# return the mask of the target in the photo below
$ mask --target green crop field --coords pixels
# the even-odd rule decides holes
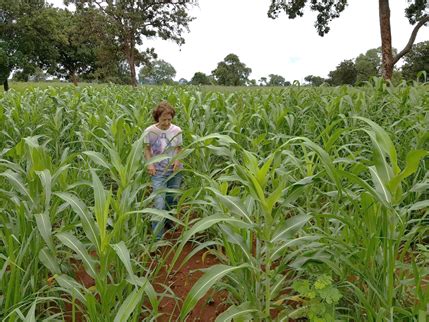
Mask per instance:
[[[220,91],[216,88],[180,87],[125,87],[115,86],[49,87],[25,89],[0,94],[0,319],[6,321],[77,320],[80,315],[87,321],[120,321],[155,320],[161,315],[160,304],[163,298],[175,296],[169,286],[155,287],[155,278],[165,264],[158,251],[169,245],[171,262],[169,273],[186,245],[216,256],[219,262],[207,269],[182,302],[176,299],[183,322],[209,289],[226,290],[228,309],[218,315],[217,321],[284,321],[301,318],[313,321],[427,321],[429,299],[429,90],[424,84],[389,86],[380,78],[362,87],[317,88],[294,86],[285,88],[243,89]],[[143,155],[142,132],[152,121],[151,110],[160,100],[167,100],[178,109],[174,122],[184,130],[184,150],[178,157],[184,164],[184,186],[175,192],[179,198],[178,209],[170,212],[153,209],[150,180]],[[154,217],[174,219],[181,234],[177,240],[154,240],[149,222]],[[96,282],[88,288],[75,277],[77,264]],[[157,267],[149,265],[157,255]]]

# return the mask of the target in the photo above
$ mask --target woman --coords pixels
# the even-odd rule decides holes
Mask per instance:
[[[172,164],[171,159],[181,151],[182,143],[182,129],[171,122],[175,115],[175,110],[167,101],[162,101],[153,111],[154,124],[145,129],[144,134],[144,150],[145,160],[150,161],[153,157],[164,154],[165,158],[158,162],[152,163],[147,166],[148,172],[152,179],[153,192],[157,192],[158,190],[167,188],[174,189],[178,189],[181,183],[182,177],[178,170],[182,169],[182,164],[176,159]],[[176,199],[170,194],[158,193],[155,198],[155,209],[168,210],[172,208],[176,205]],[[163,222],[153,221],[152,228],[158,240],[161,238],[164,232]]]

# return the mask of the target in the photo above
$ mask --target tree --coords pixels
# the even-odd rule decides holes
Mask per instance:
[[[196,72],[192,78],[191,80],[191,84],[194,85],[210,85],[211,82],[210,81],[209,77],[204,73],[200,72]]]
[[[139,77],[141,83],[156,84],[173,84],[173,79],[176,75],[176,71],[173,66],[169,63],[163,60],[155,60],[151,65],[146,65],[140,70]]]
[[[406,10],[406,16],[411,24],[415,26],[411,34],[408,42],[402,51],[394,55],[392,47],[392,41],[390,23],[390,13],[389,0],[378,0],[379,4],[379,15],[382,55],[382,73],[384,78],[391,80],[394,66],[404,55],[410,51],[419,29],[429,21],[429,16],[427,12],[429,8],[429,4],[428,0],[408,0],[409,4]],[[323,36],[330,31],[329,25],[330,21],[340,16],[348,4],[348,0],[310,0],[272,0],[268,12],[269,17],[275,19],[283,10],[291,20],[299,16],[303,16],[305,7],[307,3],[312,11],[318,12],[315,26],[320,36]]]
[[[357,76],[356,81],[359,83],[364,81],[368,81],[372,76],[378,76],[381,66],[381,48],[376,49],[372,49],[368,50],[365,54],[360,54],[355,60],[355,67],[357,72]]]
[[[303,79],[311,85],[314,86],[319,86],[323,84],[327,80],[319,76],[309,75],[307,76]]]
[[[52,58],[45,65],[49,73],[60,78],[65,78],[72,81],[76,86],[80,75],[86,75],[94,71],[96,67],[96,51],[99,45],[97,35],[90,32],[88,27],[91,26],[92,15],[95,14],[94,10],[79,10],[72,12],[66,10],[54,8],[47,8],[45,11],[45,17],[52,20],[55,27],[55,33],[51,33],[51,42],[55,48],[55,52],[52,53]]]
[[[46,81],[51,75],[42,70],[40,67],[36,67],[34,71],[29,75],[20,70],[16,71],[13,75],[12,80],[15,81],[22,82],[33,81],[35,82]]]
[[[279,75],[274,74],[270,74],[269,77],[268,86],[285,86],[286,80],[285,82],[285,78]]]
[[[112,39],[121,51],[129,66],[131,82],[133,86],[137,85],[136,71],[135,67],[149,59],[145,52],[141,52],[135,47],[143,45],[143,41],[142,37],[159,37],[165,40],[171,39],[180,45],[184,43],[183,33],[189,30],[189,24],[194,18],[190,17],[187,12],[189,2],[185,1],[170,2],[166,1],[138,0],[65,0],[65,4],[74,3],[78,9],[86,6],[95,7],[102,12],[106,20],[108,28],[106,31],[112,35]]]
[[[84,11],[80,10],[73,12],[66,10],[50,7],[44,7],[35,15],[31,19],[27,18],[26,23],[32,22],[31,29],[24,29],[21,31],[34,35],[36,40],[43,42],[43,46],[35,44],[31,54],[33,58],[34,65],[25,66],[15,75],[22,80],[28,80],[29,75],[34,75],[37,70],[36,67],[45,69],[50,74],[62,78],[70,79],[76,86],[77,84],[79,75],[84,75],[94,71],[96,64],[96,49],[98,48],[99,42],[96,35],[88,31],[94,11],[91,13],[87,10]],[[44,31],[43,36],[37,34],[37,30]]]
[[[223,61],[218,63],[218,65],[216,69],[212,71],[213,76],[215,77],[216,81],[219,85],[234,86],[243,86],[247,84],[249,80],[248,77],[251,72],[251,68],[246,67],[244,63],[240,62],[239,57],[236,55],[231,53],[225,57]]]
[[[427,41],[418,43],[412,47],[411,51],[405,55],[404,60],[405,58],[405,63],[402,67],[402,74],[404,78],[410,80],[415,79],[417,74],[422,71],[426,71],[427,75],[429,75],[429,41]]]
[[[189,83],[187,79],[183,78],[180,78],[178,82],[179,85],[187,85]]]
[[[9,88],[8,83],[8,78],[10,74],[10,67],[9,58],[7,54],[6,46],[1,46],[4,44],[0,43],[0,81],[4,86],[4,91],[8,91]]]
[[[41,67],[45,66],[48,62],[53,60],[57,52],[55,47],[52,42],[52,38],[57,36],[56,27],[53,20],[49,18],[46,12],[47,6],[43,0],[19,1],[0,0],[0,65],[2,69],[0,73],[0,80],[3,84],[5,90],[9,90],[8,78],[12,71],[16,69],[20,69],[24,75],[29,75],[35,70],[37,66]]]
[[[261,77],[258,82],[259,82],[259,86],[267,86],[268,82],[267,77]]]
[[[329,79],[328,82],[334,86],[346,84],[351,85],[355,84],[357,75],[357,71],[354,62],[351,60],[345,60],[339,64],[334,71],[329,72],[328,77],[329,75]]]

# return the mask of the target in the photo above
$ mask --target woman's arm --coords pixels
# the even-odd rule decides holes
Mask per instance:
[[[174,172],[180,169],[181,165],[181,162],[177,159],[176,159],[173,164],[173,170]],[[182,150],[182,147],[181,146],[177,146],[176,148],[175,146],[175,155],[179,154]]]
[[[144,147],[144,156],[146,161],[148,161],[152,158],[152,154],[150,145],[149,144],[145,144]],[[147,166],[148,174],[152,176],[156,174],[156,169],[154,165],[155,164],[150,164]]]

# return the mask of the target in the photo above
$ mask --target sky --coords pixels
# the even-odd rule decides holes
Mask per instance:
[[[341,61],[354,58],[372,48],[381,47],[381,42],[377,0],[349,0],[349,4],[341,16],[330,23],[331,31],[323,37],[318,36],[314,24],[316,13],[307,11],[302,18],[288,19],[284,13],[274,20],[267,16],[270,0],[198,0],[198,6],[191,8],[190,14],[196,18],[190,25],[190,32],[184,34],[185,44],[179,47],[175,42],[156,39],[143,39],[143,49],[154,46],[159,58],[169,63],[176,69],[176,80],[183,78],[190,80],[196,71],[209,75],[230,52],[236,54],[243,63],[253,71],[248,78],[258,80],[271,74],[277,74],[292,82],[296,80],[303,82],[305,76],[312,75],[326,77]],[[413,28],[405,17],[404,10],[407,5],[407,0],[390,0],[392,40],[393,47],[401,51],[408,41]],[[429,41],[429,26],[421,27],[415,42]],[[63,0],[49,0],[55,5],[60,5]]]

